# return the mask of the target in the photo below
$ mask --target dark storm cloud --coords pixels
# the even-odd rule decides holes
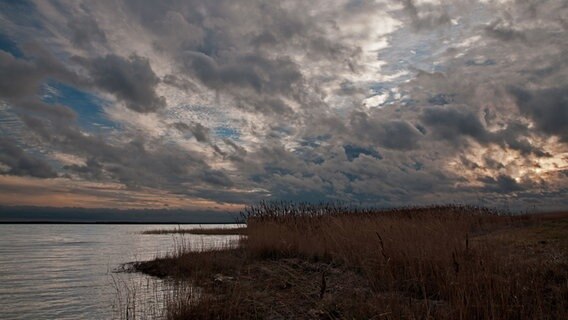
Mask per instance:
[[[228,147],[226,151],[222,151],[220,152],[216,150],[217,152],[225,158],[231,160],[229,161],[238,162],[243,162],[245,157],[246,157],[247,153],[246,149],[241,146],[237,145],[236,143],[229,139],[223,139],[223,141],[227,147]],[[220,147],[216,146],[214,147],[218,148]]]
[[[224,172],[216,170],[208,170],[204,172],[203,172],[201,176],[200,176],[202,180],[210,184],[210,185],[222,187],[228,187],[233,186],[233,182],[231,180]]]
[[[209,87],[216,89],[221,89],[227,87],[232,87],[249,88],[253,90],[257,93],[276,94],[280,93],[289,94],[293,91],[292,85],[301,79],[301,75],[295,63],[289,59],[285,58],[270,59],[256,55],[248,55],[236,57],[234,61],[219,64],[211,57],[199,52],[187,52],[184,56],[184,62],[186,67],[191,72],[202,82]]]
[[[346,156],[349,161],[352,161],[357,158],[362,154],[374,157],[378,159],[382,159],[382,157],[377,151],[357,146],[349,145],[345,145],[344,148]]]
[[[364,141],[374,142],[385,148],[401,150],[409,150],[417,147],[422,134],[417,128],[407,121],[401,120],[382,120],[377,116],[373,117],[363,112],[356,112],[352,114],[351,123],[354,137],[358,139],[364,138]]]
[[[306,145],[305,149],[298,148],[291,152],[275,141],[272,148],[264,148],[247,156],[247,160],[238,164],[239,171],[250,176],[250,182],[261,187],[270,186],[274,196],[285,199],[296,199],[300,197],[307,201],[315,199],[326,200],[361,201],[365,203],[388,203],[392,205],[401,204],[417,195],[435,187],[439,191],[450,187],[453,180],[430,167],[431,161],[410,157],[405,157],[403,153],[397,150],[381,149],[380,153],[374,147],[351,144],[338,145],[339,141],[331,139],[320,145]],[[422,173],[418,173],[425,168],[429,168]]]
[[[117,181],[122,183],[131,188],[148,187],[162,188],[172,191],[183,191],[182,184],[191,182],[194,188],[204,187],[211,184],[222,187],[231,185],[231,179],[222,173],[211,169],[200,155],[194,155],[180,149],[174,145],[166,145],[159,142],[146,139],[143,135],[129,135],[120,140],[105,136],[85,134],[72,122],[64,122],[54,123],[53,119],[43,117],[39,118],[32,115],[23,115],[22,119],[29,129],[29,134],[34,133],[39,140],[52,149],[87,159],[84,164],[64,165],[62,173],[100,182]],[[5,143],[3,147],[8,149],[10,157],[1,159],[3,163],[11,167],[11,174],[26,174],[41,177],[51,177],[54,171],[48,171],[44,163],[26,156],[13,147]],[[18,156],[21,160],[16,162]]]
[[[502,41],[507,41],[518,40],[522,41],[527,39],[524,33],[520,31],[513,28],[510,22],[507,22],[500,18],[492,22],[484,29],[487,34],[491,37],[495,38]]]
[[[447,25],[451,23],[451,18],[449,14],[442,9],[444,8],[427,5],[420,6],[419,8],[414,0],[400,0],[403,6],[403,10],[411,19],[413,28],[417,30],[429,29],[434,28],[440,26]]]
[[[274,58],[269,58],[257,53],[253,54],[235,55],[222,59],[216,59],[199,52],[184,52],[183,57],[183,70],[194,79],[196,79],[206,86],[223,94],[232,96],[234,100],[234,107],[254,114],[261,114],[269,118],[281,116],[288,117],[294,117],[295,110],[290,106],[289,101],[293,101],[305,108],[314,108],[318,106],[317,102],[310,103],[301,72],[298,65],[286,56]]]
[[[86,15],[79,17],[71,17],[67,24],[72,33],[71,41],[76,45],[80,47],[87,47],[94,44],[103,43],[103,44],[107,42],[106,35],[101,29],[98,24],[92,17]]]
[[[237,105],[246,110],[252,109],[253,110],[264,114],[275,115],[290,115],[294,113],[293,109],[281,99],[269,97],[265,97],[267,98],[262,98],[251,101],[242,101],[244,102]]]
[[[512,178],[506,175],[500,175],[496,178],[490,177],[483,177],[478,180],[485,184],[484,190],[489,192],[493,192],[507,194],[523,190],[523,187]]]
[[[77,117],[77,113],[72,109],[66,106],[55,104],[48,104],[42,101],[35,99],[19,99],[14,101],[18,107],[28,112],[32,113],[36,116],[43,117],[50,119],[54,121],[74,121]]]
[[[0,99],[4,100],[17,109],[16,112],[23,116],[26,114],[32,114],[49,119],[56,122],[73,121],[78,116],[72,109],[66,106],[57,104],[49,104],[42,101],[39,92],[42,86],[47,79],[56,79],[61,81],[81,83],[80,79],[44,48],[34,43],[29,43],[23,47],[25,56],[17,58],[11,54],[0,50]]]
[[[511,87],[509,91],[515,98],[520,111],[534,121],[538,129],[545,134],[557,136],[563,142],[568,143],[568,86],[564,87],[557,87],[533,91],[527,90],[517,87]]]
[[[429,132],[437,139],[443,139],[451,142],[455,146],[467,149],[468,145],[464,138],[468,137],[483,145],[492,144],[518,151],[525,156],[533,154],[538,157],[547,157],[551,155],[543,151],[537,146],[533,145],[529,140],[531,134],[530,130],[526,124],[513,121],[508,122],[505,129],[489,131],[482,122],[479,116],[468,107],[451,105],[444,107],[429,107],[424,110],[421,116],[421,120],[429,128]]]
[[[101,136],[86,135],[73,126],[61,127],[54,127],[43,121],[37,119],[32,129],[37,132],[54,147],[64,152],[72,153],[87,159],[84,165],[75,165],[67,166],[66,170],[77,175],[95,180],[104,181],[108,180],[121,182],[130,187],[159,187],[171,190],[183,190],[182,183],[192,183],[193,187],[212,185],[223,187],[232,185],[232,181],[225,173],[212,169],[200,156],[189,153],[176,146],[162,144],[157,141],[150,141],[141,136],[133,136],[123,141],[107,141]],[[45,132],[49,134],[41,134]]]
[[[104,180],[104,168],[102,164],[94,158],[91,157],[86,160],[84,165],[79,165],[75,164],[63,166],[65,170],[70,173],[75,173],[91,181],[99,181]]]
[[[0,163],[9,167],[9,169],[6,173],[12,175],[37,177],[38,178],[52,178],[57,177],[57,174],[48,163],[37,157],[32,156],[19,147],[15,141],[8,138],[0,137]]]
[[[26,58],[16,58],[10,53],[0,50],[0,88],[0,96],[9,99],[19,99],[23,98],[28,99],[36,94],[41,84],[49,77],[68,82],[79,82],[78,78],[74,73],[69,70],[47,50],[35,43],[30,43],[23,47]]]
[[[163,3],[127,1],[123,4],[131,11],[136,20],[154,36],[152,45],[171,56],[176,69],[183,73],[163,80],[179,88],[183,76],[235,100],[234,107],[255,114],[261,113],[269,119],[283,115],[290,118],[297,110],[291,104],[298,105],[306,109],[319,107],[324,104],[314,93],[319,94],[316,82],[307,84],[293,51],[306,52],[305,58],[309,61],[333,61],[344,70],[358,69],[356,58],[362,49],[340,42],[321,28],[321,22],[306,15],[306,5],[299,3],[284,7],[251,0],[246,0],[236,6],[230,1],[203,2],[198,1]],[[359,11],[361,15],[369,14],[364,11],[370,4],[363,3],[345,10]],[[332,18],[325,18],[324,23],[334,24]],[[179,26],[173,29],[172,24]]]
[[[486,142],[490,139],[486,130],[476,114],[466,108],[462,107],[451,106],[449,107],[430,107],[425,109],[420,119],[430,128],[432,133],[436,138],[440,138],[448,140],[454,143],[459,143],[463,136],[469,136],[481,142]]]
[[[449,104],[453,102],[453,98],[451,95],[443,94],[440,93],[433,96],[428,99],[427,102],[434,105],[444,105]]]
[[[169,74],[165,76],[164,76],[162,80],[163,83],[180,89],[186,91],[192,90],[196,90],[196,85],[190,81],[186,79],[181,78],[175,75]]]
[[[533,155],[539,157],[550,157],[551,155],[529,141],[532,136],[531,129],[526,124],[514,121],[510,121],[505,129],[492,133],[492,141],[497,144],[520,152],[524,156]]]
[[[0,50],[0,73],[3,75],[0,78],[0,94],[5,98],[18,98],[24,96],[35,94],[38,88],[43,76],[32,63],[23,60],[17,59],[9,53]]]
[[[246,149],[241,146],[238,145],[234,142],[229,139],[223,139],[223,142],[232,148],[233,150],[242,155],[244,155],[247,153]]]
[[[156,92],[156,87],[160,80],[156,75],[152,69],[147,58],[141,57],[137,55],[132,55],[128,58],[110,54],[103,57],[99,57],[92,60],[77,57],[76,60],[88,69],[93,80],[93,84],[98,87],[113,94],[125,103],[126,107],[134,111],[145,113],[157,111],[165,107],[165,98],[160,96]]]
[[[387,122],[382,125],[382,130],[384,130],[379,139],[381,143],[385,148],[398,149],[412,149],[416,147],[418,143],[418,141],[422,135],[415,126],[406,121],[398,120],[393,120],[388,122]]]
[[[179,123],[174,123],[173,126],[177,129],[182,132],[188,132],[192,134],[198,142],[206,142],[210,141],[210,129],[203,126],[202,124],[198,123],[193,123],[189,124],[178,122]]]

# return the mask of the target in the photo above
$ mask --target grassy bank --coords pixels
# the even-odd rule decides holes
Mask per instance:
[[[568,319],[568,215],[536,216],[502,216],[488,210],[455,206],[404,209],[387,211],[359,210],[344,207],[283,204],[262,204],[245,210],[248,218],[247,237],[243,237],[239,248],[196,253],[181,250],[168,257],[135,264],[134,269],[151,275],[189,280],[183,283],[201,288],[199,297],[180,294],[167,301],[166,319],[449,319]]]

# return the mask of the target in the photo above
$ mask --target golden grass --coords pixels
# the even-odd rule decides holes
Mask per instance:
[[[379,211],[324,205],[318,206],[281,203],[264,203],[244,211],[247,221],[247,237],[242,238],[240,248],[197,253],[180,250],[174,256],[140,264],[137,269],[153,275],[190,279],[192,284],[201,287],[204,293],[198,300],[181,296],[168,306],[168,319],[251,319],[284,318],[319,319],[568,319],[568,253],[564,242],[566,238],[565,217],[542,220],[535,216],[502,216],[488,210],[470,207],[452,206]]]

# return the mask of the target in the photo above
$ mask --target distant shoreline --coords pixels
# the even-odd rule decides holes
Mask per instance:
[[[203,225],[226,224],[240,224],[243,222],[162,222],[164,221],[156,222],[149,221],[151,222],[121,221],[0,221],[0,225],[11,224],[90,224],[113,225]]]
[[[36,207],[14,207],[0,206],[0,224],[125,224],[230,224],[243,220],[237,212],[226,212],[206,210],[200,211],[196,211],[177,209],[133,209],[123,210],[103,208],[94,209],[82,208],[58,208]]]

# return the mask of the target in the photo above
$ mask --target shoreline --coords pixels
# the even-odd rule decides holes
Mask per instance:
[[[180,234],[181,235],[187,234],[200,235],[238,235],[245,236],[247,231],[246,226],[242,227],[243,224],[235,224],[239,227],[233,228],[196,228],[184,229],[180,228],[172,229],[155,229],[142,231],[141,234],[148,235]]]
[[[120,225],[214,225],[218,224],[220,225],[224,225],[243,224],[240,222],[163,222],[129,221],[46,221],[40,220],[42,221],[0,221],[0,225],[4,224],[90,224],[111,225],[115,224]]]

